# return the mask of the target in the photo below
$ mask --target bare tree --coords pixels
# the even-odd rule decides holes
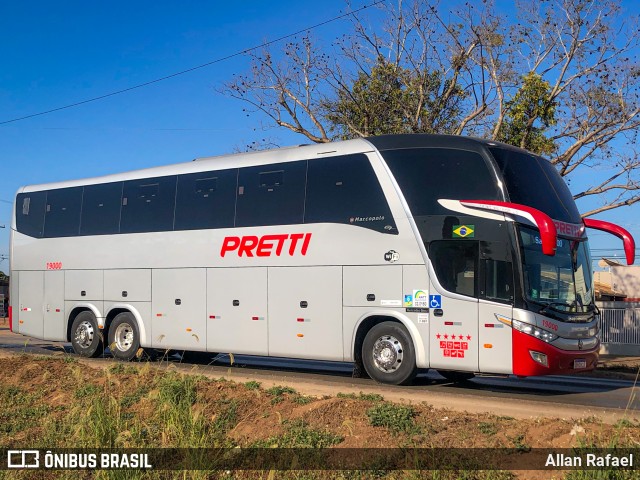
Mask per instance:
[[[277,59],[268,51],[251,55],[252,67],[247,75],[238,75],[225,85],[224,92],[247,103],[250,111],[259,111],[275,124],[319,142],[384,133],[428,132],[474,135],[507,142],[548,156],[568,181],[586,171],[593,184],[575,195],[576,199],[596,195],[603,199],[602,205],[584,214],[586,216],[640,201],[637,138],[640,127],[640,67],[637,61],[640,39],[637,20],[625,14],[616,0],[565,0],[530,2],[524,0],[516,4],[516,18],[499,15],[491,2],[438,5],[424,0],[399,1],[381,4],[376,11],[351,15],[351,30],[324,49],[308,35],[287,45]]]

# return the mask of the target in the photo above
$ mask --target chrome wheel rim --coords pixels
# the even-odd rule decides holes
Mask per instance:
[[[88,348],[92,345],[94,338],[95,333],[94,328],[91,322],[87,321],[83,321],[78,326],[74,334],[74,339],[77,345],[78,345],[82,348]]]
[[[385,335],[378,338],[374,343],[372,353],[374,365],[382,372],[389,373],[396,371],[401,365],[403,358],[403,347],[401,343],[396,337],[389,335]]]
[[[132,326],[127,323],[122,323],[117,326],[114,335],[114,341],[118,350],[122,351],[126,351],[130,348],[133,343],[134,336],[134,332]]]

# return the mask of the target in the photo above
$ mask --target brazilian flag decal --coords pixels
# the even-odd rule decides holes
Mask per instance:
[[[453,238],[473,238],[475,231],[475,225],[454,225],[452,233],[453,233]]]

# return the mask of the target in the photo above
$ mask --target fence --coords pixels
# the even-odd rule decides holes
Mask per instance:
[[[5,302],[5,298],[4,294],[0,294],[0,318],[2,318],[6,317],[6,314],[4,306]]]
[[[638,354],[640,354],[640,308],[600,308],[601,313],[600,332],[599,336],[602,343],[607,344],[619,344],[634,345],[638,346]]]

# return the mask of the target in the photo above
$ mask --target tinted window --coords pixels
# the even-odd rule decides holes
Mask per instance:
[[[74,236],[79,234],[81,205],[82,205],[82,187],[75,187],[73,188],[58,189],[48,191],[47,195],[44,231],[44,237],[50,238],[55,237]]]
[[[176,190],[176,176],[170,176],[128,181],[124,182],[120,233],[127,233],[161,231],[173,230],[175,198]]]
[[[511,202],[527,205],[540,210],[556,220],[579,224],[582,220],[570,191],[553,165],[545,159],[531,154],[499,148],[490,149],[503,175],[509,197]]]
[[[81,235],[115,234],[119,232],[123,182],[117,182],[115,183],[110,183],[86,186],[84,189],[80,230]]]
[[[429,255],[439,282],[446,290],[463,295],[477,297],[477,281],[479,245],[477,241],[447,240],[432,242],[429,249]]]
[[[436,148],[425,148],[421,149],[412,149],[390,150],[381,152],[403,193],[413,216],[447,214],[451,212],[438,204],[438,199],[466,199],[497,200],[501,199],[497,183],[486,162],[479,153],[463,150]]]
[[[236,227],[294,224],[302,223],[303,219],[305,195],[306,161],[294,162],[241,168],[239,172],[237,194]]]
[[[46,197],[46,192],[34,192],[32,193],[26,193],[17,195],[16,204],[16,225],[18,232],[33,237],[42,237],[43,233]]]
[[[179,175],[178,180],[176,202],[175,230],[180,230],[233,227],[234,223],[237,177],[238,173],[237,169]]]
[[[382,189],[366,155],[357,154],[309,161],[307,185],[307,197],[305,213],[305,223],[336,223],[351,224],[383,232],[398,233]]]
[[[483,294],[484,298],[499,302],[511,302],[513,299],[513,275],[511,262],[502,261],[490,259],[483,260],[484,266],[484,270],[485,284]]]

